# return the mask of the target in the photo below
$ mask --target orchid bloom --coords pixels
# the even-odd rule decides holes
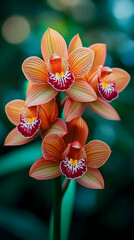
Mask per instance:
[[[96,101],[92,102],[88,102],[86,101],[88,107],[94,111],[98,114],[105,118],[113,120],[120,120],[120,118],[118,114],[114,108],[108,103],[117,98],[119,94],[128,84],[130,79],[130,75],[125,71],[123,69],[117,68],[110,68],[106,66],[103,66],[106,58],[106,46],[107,45],[98,43],[90,46],[89,48],[93,50],[95,54],[94,61],[92,66],[90,70],[83,78],[86,82],[90,84],[95,91],[97,95],[97,97]],[[75,101],[69,98],[67,98],[64,109],[65,121],[69,121],[75,117],[79,116],[83,113],[85,105],[84,103],[79,101]],[[81,39],[80,41],[79,35],[77,35],[72,39],[71,43],[72,41],[73,46],[78,47],[82,46]]]
[[[88,127],[85,121],[80,117],[78,117],[69,122],[67,126],[68,133],[63,137],[57,134],[49,134],[43,138],[42,147],[43,156],[35,162],[32,166],[30,170],[30,176],[36,179],[41,180],[45,180],[54,178],[63,175],[68,179],[75,179],[79,183],[86,187],[100,189],[104,188],[104,183],[103,178],[101,174],[97,168],[101,167],[107,160],[109,158],[111,151],[108,145],[102,141],[96,140],[91,141],[85,145],[87,139],[88,133]]]
[[[25,102],[26,101],[20,100],[14,100],[10,102],[6,105],[5,109],[7,116],[12,123],[17,126],[8,134],[8,135],[5,141],[5,145],[21,145],[29,142],[35,138],[35,137],[41,133],[43,137],[48,133],[59,132],[57,133],[63,136],[67,132],[66,125],[62,119],[58,119],[57,117],[58,113],[58,108],[55,99],[54,99],[49,102],[50,103],[43,104],[36,106],[30,107],[26,107]]]
[[[30,57],[25,60],[22,65],[22,69],[25,76],[33,86],[32,86],[27,95],[26,101],[26,105],[28,107],[46,103],[53,99],[58,93],[59,91],[63,92],[72,99],[76,101],[83,102],[90,102],[96,100],[97,98],[96,94],[92,87],[86,82],[81,78],[88,73],[92,66],[94,58],[94,52],[92,49],[83,47],[81,46],[77,48],[77,44],[70,43],[68,51],[66,43],[63,37],[56,31],[48,27],[42,38],[41,45],[41,49],[44,60],[43,60],[36,56]]]

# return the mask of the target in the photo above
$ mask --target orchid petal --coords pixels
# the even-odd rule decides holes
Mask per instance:
[[[68,54],[72,53],[71,52],[77,48],[82,47],[82,43],[78,33],[77,35],[74,36],[70,42],[68,50]]]
[[[83,112],[85,107],[85,103],[78,102],[73,100],[69,98],[67,98],[67,99],[64,106],[64,113],[65,121],[69,121],[68,122],[77,117],[80,117],[81,116]]]
[[[74,119],[67,124],[67,128],[68,132],[64,137],[64,141],[65,139],[66,144],[76,141],[80,142],[80,143],[83,147],[86,142],[88,135],[88,127],[86,123],[81,117],[78,117]]]
[[[60,135],[62,138],[66,133],[67,135],[67,128],[65,123],[62,119],[58,118],[49,128],[48,130],[43,136],[44,138],[47,134],[54,133]]]
[[[81,47],[79,48],[78,48],[71,52],[68,58],[68,62],[71,68],[71,72],[75,75],[75,77],[79,78],[83,76],[90,71],[91,68],[93,63],[94,57],[94,52],[89,48]]]
[[[5,109],[7,116],[11,122],[15,125],[18,125],[20,121],[20,112],[23,107],[25,107],[25,102],[22,100],[14,100],[6,104]]]
[[[42,149],[43,155],[46,160],[59,161],[61,160],[61,156],[63,152],[65,149],[65,145],[64,141],[61,136],[60,136],[57,134],[47,134],[44,138],[42,144]]]
[[[65,92],[65,94],[69,96],[69,97],[75,101],[82,102],[91,102],[96,100],[97,98],[97,96],[94,90],[90,85],[91,84],[89,84],[83,80],[77,80],[68,91]]]
[[[46,103],[53,99],[57,94],[58,92],[54,89],[47,83],[46,84],[36,85],[34,84],[28,92],[26,100],[26,104],[28,107],[42,104]]]
[[[31,83],[36,84],[42,84],[46,82],[47,82],[48,75],[47,72],[47,66],[45,62],[41,59],[38,57],[30,57],[28,58],[23,62],[22,67],[23,72],[25,76]]]
[[[87,105],[89,108],[101,116],[108,119],[113,120],[120,120],[120,118],[118,114],[114,108],[107,102],[101,98],[99,96],[98,99],[96,101],[92,102],[88,102]]]
[[[115,80],[115,89],[118,93],[119,92],[123,91],[124,87],[125,89],[128,84],[130,80],[130,76],[125,70],[117,68],[112,68],[112,72],[114,76]]]
[[[106,57],[106,44],[98,43],[91,45],[90,48],[91,49],[93,50],[95,54],[94,61],[92,66],[92,70],[93,69],[98,66],[100,65],[104,65],[104,64]]]
[[[88,188],[97,189],[103,189],[104,187],[104,181],[102,176],[98,169],[96,169],[88,168],[87,172],[81,177],[75,180],[78,182],[78,183]]]
[[[109,157],[111,153],[110,147],[104,142],[102,141],[96,140],[92,140],[94,141],[91,141],[87,144],[84,146],[85,152],[86,150],[87,160],[87,166],[91,168],[98,168],[102,166],[107,160]]]
[[[5,145],[6,146],[13,146],[22,145],[27,143],[31,141],[38,135],[39,135],[40,132],[36,133],[36,135],[34,135],[34,136],[30,138],[26,138],[21,135],[18,131],[17,128],[14,128],[7,136],[5,140],[4,146]]]
[[[67,59],[67,46],[65,41],[63,37],[56,31],[50,28],[48,28],[44,34],[42,38],[41,45],[41,49],[43,57],[46,62],[47,63],[50,58],[54,53],[58,55],[59,57]]]
[[[38,180],[46,180],[51,179],[57,177],[61,175],[61,172],[58,164],[57,163],[57,162],[52,161],[44,159],[44,157],[39,158],[32,166],[31,166],[29,174],[31,178],[32,177]]]

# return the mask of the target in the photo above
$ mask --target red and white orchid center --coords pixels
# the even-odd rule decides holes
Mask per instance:
[[[113,74],[112,73],[112,69],[108,67],[103,67],[101,70],[101,76],[98,77],[98,90],[100,94],[103,99],[109,102],[118,97],[118,93],[115,89],[115,79]]]
[[[53,54],[50,59],[49,61],[48,68],[48,82],[52,87],[58,91],[66,91],[70,89],[70,88],[73,84],[75,80],[74,74],[72,72],[71,74],[71,69],[68,63],[65,59],[60,58],[57,54]]]
[[[26,138],[30,138],[34,136],[38,131],[40,129],[41,121],[38,116],[36,117],[30,117],[26,118],[21,116],[20,119],[20,123],[17,127],[18,132],[24,137]]]

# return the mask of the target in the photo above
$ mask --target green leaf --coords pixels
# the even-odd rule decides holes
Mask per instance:
[[[0,208],[0,227],[2,228],[23,240],[28,240],[30,239],[35,240],[39,239],[37,240],[47,239],[47,229],[45,225],[45,224],[32,214],[25,211],[15,210],[4,208]]]
[[[6,154],[1,157],[0,162],[0,176],[5,176],[3,175],[7,174],[23,169],[31,166],[36,160],[42,156],[41,147],[41,143],[32,143],[31,145],[25,146],[20,149],[14,150],[13,152],[9,153]]]

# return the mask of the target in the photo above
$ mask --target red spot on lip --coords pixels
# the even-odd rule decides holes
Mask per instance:
[[[29,122],[29,118],[21,118],[21,122],[20,123],[17,127],[18,132],[24,137],[26,138],[30,138],[34,136],[38,131],[40,129],[41,121],[39,118],[40,117],[35,117],[37,118],[30,118],[30,120]]]
[[[109,102],[113,101],[112,100],[117,98],[118,97],[118,93],[115,89],[115,82],[109,83],[104,83],[104,85],[101,81],[101,79],[102,78],[98,77],[98,90],[103,99]]]

